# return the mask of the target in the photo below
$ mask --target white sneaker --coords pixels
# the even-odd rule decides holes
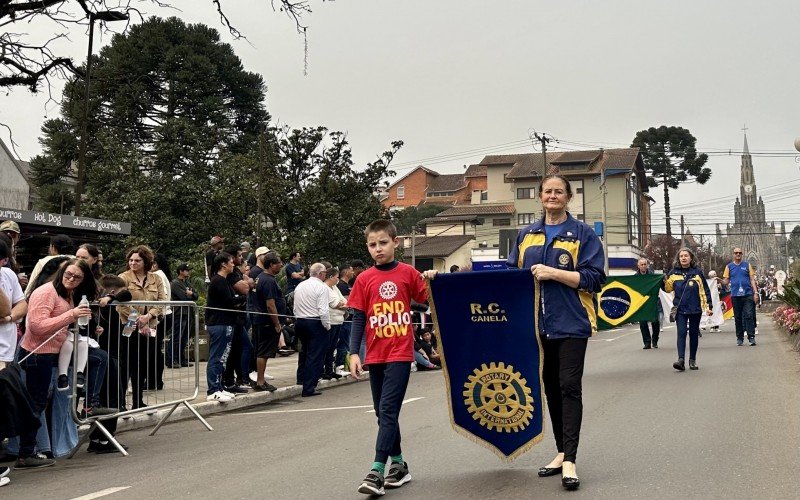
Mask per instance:
[[[207,396],[207,401],[218,401],[223,403],[232,401],[235,398],[229,393],[222,391],[218,391],[214,393]]]
[[[411,363],[411,372],[416,372],[417,370],[417,364],[415,361]]]
[[[251,373],[250,371],[249,377],[252,382],[257,382],[257,373],[256,371],[252,371]],[[270,375],[269,374],[265,372],[264,376],[265,380],[274,380],[275,377]]]
[[[221,393],[228,397],[233,398],[231,399],[235,398],[235,394],[227,391],[226,390],[222,390],[218,392]]]
[[[337,368],[336,372],[335,373],[343,377],[351,375],[349,371],[346,371],[342,368]]]

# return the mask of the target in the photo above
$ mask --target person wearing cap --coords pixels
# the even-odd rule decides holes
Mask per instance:
[[[2,267],[7,267],[17,274],[18,280],[21,287],[25,288],[28,282],[28,278],[26,274],[22,273],[16,262],[17,246],[20,238],[21,232],[19,225],[15,221],[7,220],[0,223],[0,231],[10,239],[10,254],[7,263]]]
[[[263,258],[269,251],[268,247],[262,246],[257,248],[255,252],[251,256],[253,263],[249,263],[250,265],[250,270],[248,275],[251,279],[255,280],[267,267],[264,262]]]
[[[215,257],[221,252],[224,244],[224,239],[221,235],[216,235],[211,238],[209,245],[209,249],[206,253],[205,258],[205,282],[209,284],[212,273],[210,273],[210,269]]]
[[[191,316],[187,308],[181,307],[176,310],[173,329],[167,349],[165,366],[172,368],[177,368],[190,366],[187,353],[187,348],[191,324]],[[197,295],[190,283],[191,269],[190,264],[183,262],[177,268],[177,277],[171,281],[171,301],[197,301]]]

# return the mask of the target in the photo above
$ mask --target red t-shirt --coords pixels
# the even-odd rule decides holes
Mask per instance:
[[[365,334],[366,338],[366,358],[363,364],[395,362],[400,361],[409,362],[414,360],[413,354],[414,332],[412,321],[411,300],[421,303],[427,301],[427,291],[424,279],[416,269],[406,263],[400,263],[392,270],[383,271],[373,267],[358,275],[348,299],[348,306],[364,312],[366,316]]]

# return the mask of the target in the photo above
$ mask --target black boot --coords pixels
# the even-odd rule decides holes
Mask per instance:
[[[689,366],[690,370],[697,370],[700,368],[696,365],[696,361],[694,359],[690,359],[689,362]]]
[[[685,371],[685,365],[684,360],[683,358],[679,358],[674,364],[673,362],[673,368],[679,371]]]
[[[649,343],[645,343],[643,349],[649,349],[651,348],[651,344]]]

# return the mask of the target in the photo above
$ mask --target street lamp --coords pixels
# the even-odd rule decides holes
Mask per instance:
[[[108,22],[121,21],[125,21],[129,20],[129,13],[120,11],[101,11],[97,12],[89,12],[89,38],[86,67],[85,86],[85,105],[78,161],[78,165],[77,178],[75,190],[75,199],[74,215],[79,217],[81,208],[81,200],[83,192],[84,177],[85,173],[85,158],[87,146],[88,123],[90,102],[90,86],[91,58],[93,50],[93,41],[94,25],[95,21]]]

